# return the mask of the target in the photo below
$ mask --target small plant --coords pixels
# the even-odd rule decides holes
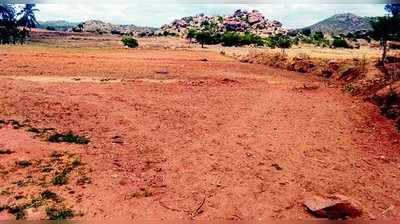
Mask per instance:
[[[128,47],[131,48],[137,48],[139,45],[137,40],[132,37],[124,37],[122,40],[123,45]]]
[[[346,84],[343,88],[343,91],[346,92],[350,93],[352,95],[356,95],[358,91],[358,88],[351,83],[348,83],[350,84]]]
[[[67,170],[64,170],[64,171],[55,176],[52,180],[52,184],[57,186],[61,186],[66,184],[68,183],[68,179],[69,179]]]
[[[46,213],[49,219],[52,220],[62,220],[69,219],[74,217],[74,214],[72,210],[71,209],[67,209],[63,208],[62,209],[52,208],[47,208],[46,211]]]
[[[57,133],[52,135],[48,138],[48,141],[54,143],[58,143],[62,142],[78,144],[87,144],[91,141],[89,139],[83,136],[75,135],[72,133],[70,132],[66,134],[61,134]]]
[[[44,199],[48,200],[52,200],[56,202],[60,202],[61,201],[59,196],[55,193],[49,190],[46,190],[41,193],[41,198]]]

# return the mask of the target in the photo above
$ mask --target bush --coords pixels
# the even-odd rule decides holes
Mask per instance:
[[[333,39],[332,45],[330,46],[337,48],[351,48],[350,46],[344,38],[336,36],[334,36]]]
[[[83,136],[76,135],[70,132],[66,134],[62,134],[56,133],[50,136],[49,135],[48,141],[54,143],[58,143],[62,142],[78,144],[87,144],[91,141],[89,139]]]
[[[217,33],[212,33],[208,31],[201,31],[203,32],[198,32],[195,37],[196,41],[202,45],[203,48],[204,46],[204,44],[210,45],[215,44],[217,44],[221,42],[221,38],[222,38],[221,34]]]
[[[47,26],[46,29],[47,30],[51,31],[55,31],[57,29],[53,26]]]
[[[284,36],[280,36],[282,37],[279,37],[278,42],[278,47],[282,49],[286,49],[291,47],[292,45],[292,43],[289,37]]]
[[[196,37],[197,33],[197,30],[193,29],[190,29],[187,34],[186,38],[189,39],[190,42],[192,42],[192,39]]]
[[[245,34],[241,34],[236,32],[225,32],[222,37],[222,39],[221,41],[223,46],[238,46],[249,45],[253,44],[257,46],[262,46],[265,44],[264,43],[263,39],[259,36],[246,32]]]
[[[263,39],[259,36],[249,33],[245,33],[241,38],[242,45],[249,45],[253,44],[257,46],[263,46],[264,44]]]
[[[235,32],[225,32],[222,37],[222,45],[225,46],[241,46],[242,44],[242,38],[240,34]]]
[[[135,48],[139,46],[138,41],[135,39],[131,37],[124,37],[122,40],[123,45],[128,47],[131,48]]]

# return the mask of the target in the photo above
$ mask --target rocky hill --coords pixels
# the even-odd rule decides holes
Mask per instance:
[[[143,27],[132,25],[117,25],[97,20],[90,20],[79,24],[72,28],[72,31],[77,32],[90,32],[102,34],[107,33],[126,35],[141,36],[150,36],[154,34],[158,29],[149,27]]]
[[[312,32],[316,32],[320,31],[326,34],[331,34],[335,35],[353,33],[363,31],[368,31],[372,29],[370,22],[369,24],[370,19],[366,17],[362,17],[349,13],[344,14],[338,14],[317,23],[303,29],[309,28]]]
[[[275,34],[284,34],[288,31],[282,27],[282,23],[278,21],[266,19],[264,15],[258,11],[254,10],[250,12],[245,10],[236,10],[233,15],[227,16],[208,16],[201,14],[194,16],[186,17],[179,19],[173,21],[172,23],[161,26],[160,32],[175,34],[179,36],[183,36],[187,33],[189,29],[202,30],[208,29],[212,29],[218,32],[232,31],[243,32],[250,32],[262,36],[269,36]]]

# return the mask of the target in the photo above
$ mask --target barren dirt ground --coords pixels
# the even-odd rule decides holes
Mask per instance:
[[[6,121],[13,119],[22,125],[5,124],[0,130],[0,148],[12,150],[16,153],[0,154],[0,190],[6,193],[0,195],[0,203],[18,195],[19,200],[28,200],[47,188],[63,197],[63,204],[82,214],[75,219],[109,218],[164,219],[188,218],[203,219],[267,219],[272,218],[295,219],[313,219],[303,208],[303,200],[306,195],[339,193],[360,201],[364,209],[364,218],[374,217],[390,207],[395,206],[377,218],[400,217],[400,186],[399,135],[394,129],[392,123],[379,115],[379,111],[372,105],[350,96],[312,77],[292,72],[272,69],[262,65],[244,64],[207,50],[124,50],[68,49],[39,46],[0,47],[0,119]],[[83,167],[71,176],[68,183],[62,186],[53,186],[50,182],[53,174],[39,169],[53,152],[65,152],[79,157]],[[60,133],[71,132],[90,138],[90,143],[84,146],[65,143],[51,143],[26,128],[53,128]],[[22,159],[33,162],[27,167],[15,162]],[[301,89],[305,85],[318,85],[318,89]],[[90,182],[78,181],[83,174]],[[0,217],[8,218],[4,210]]]

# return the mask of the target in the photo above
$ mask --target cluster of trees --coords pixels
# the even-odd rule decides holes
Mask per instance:
[[[283,35],[279,35],[263,38],[257,35],[247,32],[243,33],[228,31],[223,33],[215,32],[209,30],[199,31],[192,29],[187,32],[187,38],[190,42],[194,39],[204,47],[204,45],[222,44],[224,46],[242,46],[246,45],[263,46],[268,46],[272,48],[290,48],[294,42],[287,36]]]
[[[19,43],[23,44],[28,36],[29,36],[29,32],[31,28],[35,28],[38,24],[37,19],[36,21],[35,12],[39,10],[35,8],[35,4],[25,4],[17,13],[17,8],[11,4],[0,4],[0,44],[14,44]]]
[[[309,30],[304,30],[302,33],[291,36],[287,35],[274,35],[267,37],[263,38],[254,34],[248,33],[231,32],[229,31],[224,33],[212,32],[208,30],[202,31],[197,31],[192,29],[187,32],[187,38],[190,42],[194,39],[204,47],[204,45],[222,44],[224,46],[241,46],[245,45],[264,46],[272,48],[278,48],[285,49],[290,48],[294,45],[298,45],[300,42],[305,43],[313,44],[317,46],[325,47],[346,48],[352,48],[348,43],[344,37],[336,36],[330,39],[324,36],[323,32],[317,32],[313,33]]]
[[[333,36],[329,38],[325,36],[322,32],[316,32],[312,33],[310,29],[305,29],[298,33],[291,35],[277,35],[264,38],[258,36],[250,33],[244,33],[230,32],[220,33],[216,31],[212,24],[207,24],[206,29],[201,31],[193,30],[189,30],[187,37],[192,43],[193,38],[204,47],[204,45],[221,44],[224,46],[240,46],[244,45],[267,46],[273,48],[279,48],[283,49],[288,48],[301,42],[303,43],[307,43],[322,47],[341,48],[353,48],[347,40],[350,39],[354,39],[360,36],[368,41],[372,39],[379,41],[383,50],[381,61],[385,61],[388,49],[389,41],[400,41],[400,4],[385,4],[385,10],[390,14],[382,17],[377,17],[371,21],[371,24],[373,29],[371,32],[364,35],[358,34],[351,34],[347,36]]]
[[[310,29],[304,29],[298,34],[296,34],[296,39],[300,42],[304,43],[313,44],[316,46],[324,47],[337,48],[352,48],[352,47],[348,42],[344,36],[333,36],[330,38],[326,37],[322,32],[316,32],[312,33]]]

